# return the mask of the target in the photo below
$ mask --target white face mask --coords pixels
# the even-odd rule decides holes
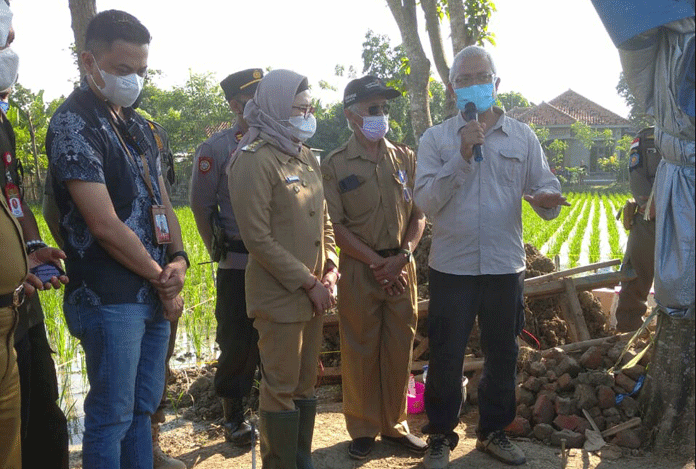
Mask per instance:
[[[367,116],[363,117],[363,124],[361,128],[361,131],[368,140],[375,142],[383,138],[389,130],[389,119],[388,115],[381,115],[377,116]]]
[[[6,90],[14,85],[17,80],[19,57],[10,47],[0,50],[0,90]]]
[[[95,59],[95,64],[105,84],[104,88],[97,86],[104,97],[110,102],[116,105],[124,107],[129,107],[133,105],[142,91],[144,82],[144,78],[135,73],[124,76],[118,76],[102,71],[97,64]],[[96,84],[92,76],[92,81]]]
[[[288,119],[291,131],[296,138],[302,142],[303,142],[310,138],[315,134],[317,125],[316,119],[314,115],[309,113],[305,116],[293,116]]]

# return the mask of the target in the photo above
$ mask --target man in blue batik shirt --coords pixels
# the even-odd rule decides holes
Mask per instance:
[[[85,353],[90,390],[85,401],[85,431],[83,441],[83,468],[153,468],[150,416],[157,408],[164,388],[164,366],[170,329],[168,320],[179,318],[183,305],[180,295],[188,263],[181,239],[181,230],[164,187],[156,142],[147,122],[131,108],[141,91],[146,70],[150,36],[148,30],[133,16],[121,11],[109,10],[98,14],[91,21],[86,32],[86,50],[79,55],[87,77],[58,109],[51,120],[46,141],[55,198],[59,210],[61,236],[65,241],[66,269],[72,281],[64,296],[64,312],[70,332],[80,340]],[[158,236],[152,220],[166,216],[171,242]]]

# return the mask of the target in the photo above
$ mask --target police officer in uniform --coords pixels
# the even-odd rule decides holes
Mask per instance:
[[[216,311],[217,327],[216,340],[221,348],[214,382],[217,395],[222,398],[224,413],[224,427],[226,439],[237,446],[248,445],[251,441],[251,427],[246,419],[243,400],[249,396],[259,359],[257,342],[259,337],[253,326],[253,320],[247,317],[244,284],[244,270],[247,263],[248,253],[241,238],[230,200],[227,175],[225,169],[230,157],[248,128],[243,116],[245,103],[252,98],[263,75],[262,70],[257,68],[240,71],[228,76],[220,83],[235,119],[235,124],[230,128],[217,133],[199,146],[196,153],[190,188],[190,203],[196,222],[198,230],[213,261],[218,262]]]
[[[655,233],[655,207],[653,203],[648,204],[658,165],[662,158],[654,143],[654,127],[648,127],[639,132],[631,147],[629,159],[629,180],[636,207],[634,213],[624,211],[624,225],[630,227],[622,268],[632,267],[636,274],[636,279],[622,282],[616,312],[617,330],[623,332],[635,331],[643,324],[643,317],[647,310],[646,301],[653,282],[654,268]]]
[[[387,87],[378,77],[366,76],[348,83],[344,96],[344,112],[354,135],[326,158],[322,165],[324,190],[340,254],[342,277],[338,285],[341,344],[341,359],[344,411],[347,428],[352,440],[348,451],[351,458],[364,459],[372,449],[376,435],[380,434],[383,441],[395,443],[422,454],[427,448],[426,443],[410,433],[406,420],[406,389],[411,367],[412,347],[417,321],[417,278],[412,252],[418,244],[425,225],[424,213],[413,204],[413,189],[417,158],[411,149],[384,138],[389,126],[388,119],[389,107],[387,100],[400,96],[399,91]]]

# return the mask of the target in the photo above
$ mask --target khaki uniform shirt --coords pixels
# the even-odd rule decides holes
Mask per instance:
[[[378,250],[400,248],[408,226],[413,208],[413,191],[416,167],[415,153],[405,145],[396,144],[386,139],[382,139],[380,155],[376,164],[367,157],[364,150],[353,134],[347,142],[329,155],[322,164],[324,191],[330,216],[333,222],[343,225],[373,250]]]
[[[287,154],[261,139],[257,139],[240,153],[227,169],[232,206],[243,241],[250,254],[245,277],[247,309],[249,317],[284,323],[308,321],[314,316],[311,301],[301,286],[311,274],[321,278],[326,260],[338,265],[332,226],[325,203],[318,160],[305,146],[297,157]]]
[[[0,273],[0,295],[8,294],[14,291],[22,282],[27,275],[28,269],[26,254],[24,248],[24,242],[22,236],[22,231],[16,219],[11,213],[4,196],[0,196],[0,247],[0,265],[3,269]]]

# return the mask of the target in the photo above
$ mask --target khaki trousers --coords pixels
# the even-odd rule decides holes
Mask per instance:
[[[259,404],[260,411],[272,412],[293,411],[297,408],[293,400],[313,398],[317,376],[318,358],[323,336],[323,318],[314,316],[310,321],[294,323],[281,323],[255,318],[254,325],[259,334],[258,345],[261,364],[260,368],[262,378],[260,387]]]
[[[1,308],[0,313],[0,469],[21,469],[21,452],[20,435],[21,421],[20,410],[21,406],[19,376],[16,359],[13,334],[16,323],[17,314],[15,310],[10,308]]]
[[[621,289],[616,310],[617,330],[621,332],[629,332],[637,329],[643,324],[643,317],[647,310],[646,301],[653,283],[654,271],[655,241],[655,220],[645,221],[642,214],[635,214],[634,223],[629,233],[626,249],[623,261],[624,268],[630,265],[634,269],[637,276],[635,279],[621,283]]]
[[[372,271],[369,266],[347,256],[342,256],[340,263],[342,276],[339,282],[339,306],[343,403],[347,429],[351,438],[374,437],[379,433],[386,436],[396,437],[409,433],[406,417],[406,395],[412,357],[412,349],[417,321],[417,289],[414,261],[407,266],[409,286],[401,296],[389,297],[375,280]]]

